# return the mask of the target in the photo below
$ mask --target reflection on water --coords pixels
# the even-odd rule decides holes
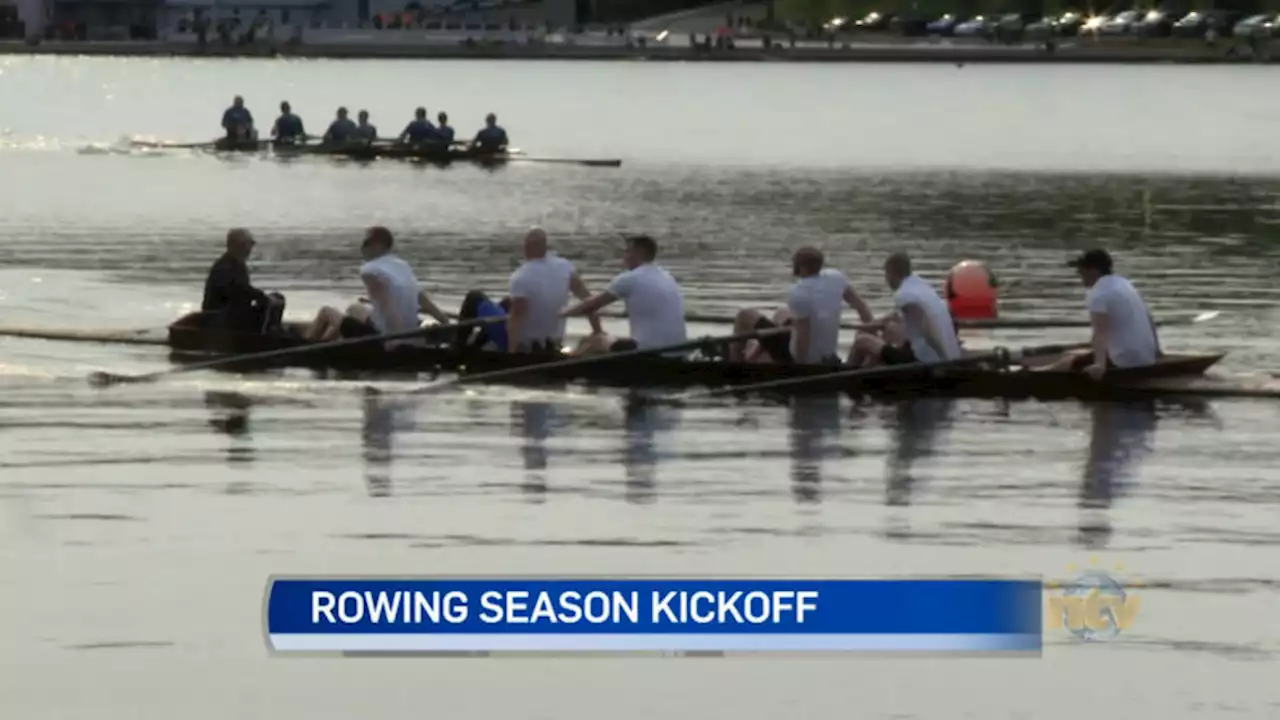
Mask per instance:
[[[1079,543],[1087,547],[1102,548],[1109,543],[1112,532],[1108,511],[1115,497],[1126,492],[1126,486],[1150,452],[1159,414],[1153,402],[1135,403],[1096,403],[1091,406],[1091,437],[1081,485],[1079,504],[1082,510],[1079,528]]]
[[[789,406],[788,420],[791,467],[791,486],[794,499],[801,503],[819,502],[821,498],[822,465],[825,457],[832,454],[839,455],[838,438],[842,419],[839,395],[828,396],[797,396],[792,399]],[[826,446],[831,439],[838,439],[834,453]]]
[[[522,457],[524,470],[524,479],[520,487],[529,499],[541,502],[546,500],[547,484],[548,454],[546,443],[550,436],[555,416],[554,408],[550,403],[543,401],[516,401],[511,404],[513,430],[517,428],[523,440],[520,451]]]
[[[412,433],[414,415],[419,401],[412,396],[386,397],[373,387],[366,387],[364,393],[362,433],[363,458],[365,470],[365,484],[370,497],[386,497],[392,494],[391,470],[394,456],[394,438],[399,433]]]
[[[634,503],[650,503],[656,499],[656,467],[661,456],[656,438],[659,432],[670,435],[678,428],[682,418],[682,409],[645,401],[640,398],[628,398],[624,403],[625,420],[624,425],[624,448],[622,456],[625,478],[625,500]]]
[[[209,424],[216,432],[227,435],[229,439],[226,450],[226,461],[231,464],[251,463],[254,459],[254,449],[250,429],[250,412],[253,402],[251,398],[241,393],[221,391],[209,391],[204,394],[204,404],[211,412]]]
[[[912,468],[917,460],[937,454],[941,440],[945,437],[945,430],[950,428],[956,401],[951,399],[921,399],[898,402],[892,410],[892,443],[886,469],[886,487],[885,504],[889,506],[905,506],[910,504],[915,479],[912,473]]]

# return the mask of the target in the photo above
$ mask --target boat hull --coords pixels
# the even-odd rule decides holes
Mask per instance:
[[[843,393],[884,397],[957,397],[1063,399],[1115,399],[1151,396],[1150,382],[1164,379],[1200,376],[1224,356],[1220,355],[1169,355],[1153,366],[1110,371],[1103,381],[1094,381],[1083,373],[1035,371],[1029,369],[961,368],[939,372],[923,369],[866,378],[832,378],[799,383],[772,391],[782,394]],[[597,385],[652,388],[721,387],[827,375],[838,367],[726,362],[722,359],[686,360],[657,357],[624,358],[531,371],[503,378],[498,382],[509,384],[583,381]],[[531,366],[562,358],[475,350],[457,351],[445,344],[384,350],[374,343],[295,353],[260,361],[228,365],[227,370],[242,371],[283,367],[298,367],[334,373],[410,373],[452,371],[467,375]],[[212,355],[236,355],[303,346],[306,342],[296,335],[264,336],[231,334],[202,327],[204,319],[198,314],[184,318],[170,327],[169,339],[175,362],[206,360]],[[448,333],[429,338],[432,342],[449,343]],[[709,345],[703,354],[714,357],[716,350]]]
[[[440,146],[405,146],[381,144],[369,145],[338,145],[276,143],[272,141],[233,141],[222,139],[212,144],[212,150],[216,152],[256,153],[269,151],[280,156],[316,155],[348,158],[358,160],[373,160],[382,158],[412,160],[445,164],[453,162],[467,162],[485,164],[503,164],[510,158],[505,152],[485,152],[459,148],[447,148]]]

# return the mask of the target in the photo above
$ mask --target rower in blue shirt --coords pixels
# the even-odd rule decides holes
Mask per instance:
[[[401,144],[415,145],[438,141],[438,134],[436,129],[427,118],[427,109],[420,107],[415,110],[415,119],[408,124],[398,139]]]
[[[508,138],[504,129],[496,124],[496,115],[490,112],[485,119],[486,126],[478,132],[472,143],[473,147],[485,152],[498,152],[506,149],[508,142]]]
[[[349,119],[347,107],[340,107],[337,111],[336,118],[330,125],[323,137],[323,144],[346,144],[357,137],[357,126]]]
[[[302,120],[296,115],[292,113],[290,104],[286,101],[280,104],[281,115],[276,119],[271,132],[272,136],[276,143],[285,144],[294,144],[305,140],[306,136]]]
[[[453,343],[455,350],[472,349],[482,349],[490,346],[498,351],[507,352],[508,338],[506,323],[501,321],[493,321],[477,327],[469,326],[455,331]],[[472,290],[467,293],[457,315],[459,323],[484,318],[507,316],[510,306],[510,299],[506,298],[499,302],[492,301],[482,290]]]
[[[234,97],[232,106],[225,111],[222,120],[222,126],[226,132],[226,139],[235,141],[256,139],[256,133],[253,127],[254,123],[253,118],[248,109],[244,107],[244,99],[238,95]]]
[[[358,114],[358,122],[355,133],[355,139],[368,143],[372,143],[378,139],[377,128],[368,122],[369,114],[366,110],[361,110]]]
[[[436,131],[440,142],[441,142],[447,147],[453,143],[455,134],[453,128],[447,124],[448,120],[448,115],[442,111],[438,113],[437,118],[439,124]]]

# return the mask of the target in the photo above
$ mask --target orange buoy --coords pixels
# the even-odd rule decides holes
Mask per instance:
[[[996,318],[998,293],[996,277],[981,262],[970,260],[965,260],[954,266],[948,275],[945,287],[946,297],[951,314],[955,319],[975,320]]]

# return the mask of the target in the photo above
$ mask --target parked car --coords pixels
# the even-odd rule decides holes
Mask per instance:
[[[1242,13],[1218,10],[1206,10],[1191,12],[1173,25],[1172,34],[1176,37],[1186,37],[1203,38],[1211,24],[1220,36],[1230,35],[1234,26],[1241,18]]]
[[[1275,13],[1254,15],[1247,17],[1236,24],[1231,31],[1233,35],[1239,37],[1267,37],[1273,34],[1278,18]]]
[[[1105,35],[1117,35],[1128,34],[1132,32],[1135,25],[1138,23],[1142,16],[1140,12],[1135,10],[1130,10],[1119,13],[1102,24],[1098,28],[1098,33]]]
[[[1021,33],[1031,24],[1038,22],[1043,18],[1039,13],[1010,13],[1000,16],[996,23],[998,28],[1001,32],[1016,33]]]
[[[962,22],[961,17],[948,13],[933,21],[928,23],[927,28],[927,34],[932,35],[949,36],[954,34],[955,27]]]
[[[1084,22],[1084,18],[1079,12],[1067,12],[1059,16],[1053,17],[1045,17],[1036,22],[1028,24],[1025,28],[1026,36],[1033,39],[1041,40],[1056,36],[1072,36],[1077,34]]]
[[[954,27],[954,35],[958,37],[984,37],[992,35],[995,24],[993,20],[980,15],[959,24]]]
[[[1079,30],[1079,34],[1097,34],[1103,25],[1111,21],[1111,16],[1105,15],[1096,15],[1086,18],[1083,22]]]
[[[883,31],[888,29],[890,24],[895,16],[891,14],[884,14],[874,11],[855,22],[856,29],[867,31]]]
[[[1167,37],[1171,35],[1173,25],[1179,18],[1168,11],[1158,10],[1151,10],[1132,26],[1133,34],[1146,37]]]

